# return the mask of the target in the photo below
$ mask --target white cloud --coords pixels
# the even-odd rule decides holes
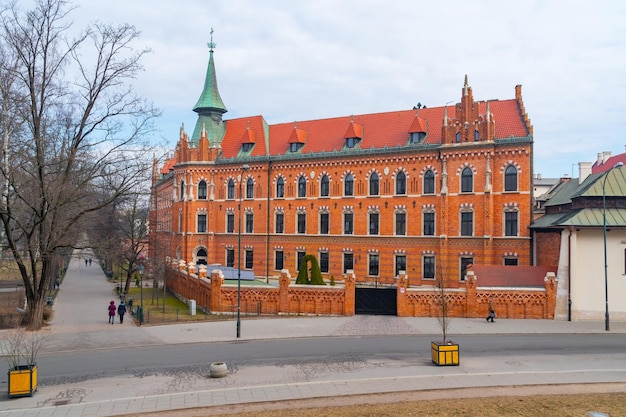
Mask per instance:
[[[464,74],[468,75],[476,99],[513,99],[515,85],[522,84],[525,107],[535,128],[535,171],[546,177],[571,173],[571,165],[583,160],[594,161],[597,151],[623,152],[622,132],[626,129],[626,119],[620,114],[626,103],[626,3],[604,0],[592,3],[580,1],[499,1],[493,0],[429,2],[406,0],[345,0],[341,1],[243,0],[185,1],[112,0],[82,4],[74,14],[77,24],[91,20],[132,24],[142,31],[141,46],[149,46],[154,52],[144,60],[146,70],[136,84],[137,90],[165,111],[160,130],[174,144],[182,121],[190,130],[196,119],[191,109],[202,90],[208,57],[209,32],[214,26],[215,58],[220,92],[231,117],[261,114],[271,123],[411,108],[417,101],[432,107],[459,100]]]

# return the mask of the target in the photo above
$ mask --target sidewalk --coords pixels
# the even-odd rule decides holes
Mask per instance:
[[[281,366],[251,366],[239,369],[224,378],[209,378],[205,375],[178,374],[141,377],[141,384],[137,383],[139,377],[128,375],[50,386],[40,385],[33,397],[0,400],[0,417],[51,416],[109,416],[197,407],[333,396],[422,390],[444,388],[512,385],[512,374],[516,385],[543,383],[559,384],[575,382],[576,374],[567,370],[565,365],[520,363],[513,367],[494,358],[487,363],[477,360],[468,365],[443,369],[417,361],[380,364],[374,359],[339,369],[334,368],[342,364],[302,364]],[[106,307],[111,300],[119,301],[97,262],[85,267],[84,257],[95,259],[89,251],[74,255],[54,306],[55,313],[50,328],[51,338],[43,353],[107,348],[109,340],[116,340],[116,347],[247,340],[275,338],[359,335],[436,335],[441,332],[437,320],[432,318],[402,318],[387,316],[256,318],[242,320],[241,339],[236,339],[236,321],[200,322],[170,325],[137,327],[130,316],[122,323],[108,324]],[[480,319],[453,319],[450,331],[452,335],[502,333],[516,334],[605,333],[603,322],[573,322],[546,320],[497,320],[494,325]],[[593,378],[601,378],[597,382],[613,382],[617,389],[626,385],[626,352],[620,358],[594,358],[588,362],[594,371]],[[611,323],[611,333],[626,334],[626,323]],[[546,372],[552,366],[562,366],[563,372]],[[303,374],[315,376],[303,378]]]

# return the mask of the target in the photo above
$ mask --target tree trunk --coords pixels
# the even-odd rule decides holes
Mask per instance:
[[[44,305],[45,299],[41,298],[42,299],[37,298],[36,300],[31,300],[31,302],[26,310],[27,322],[26,328],[29,330],[40,330],[44,323],[43,317]]]

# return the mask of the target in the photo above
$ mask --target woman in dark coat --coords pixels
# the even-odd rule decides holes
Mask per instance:
[[[116,307],[114,301],[111,301],[108,307],[109,321],[110,324],[114,324],[114,319],[116,312]]]
[[[123,323],[124,316],[126,312],[126,307],[123,301],[121,301],[117,309],[117,313],[118,313],[120,319],[120,323]]]

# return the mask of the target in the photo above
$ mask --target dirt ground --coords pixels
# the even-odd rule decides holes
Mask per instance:
[[[323,416],[346,417],[426,416],[431,417],[463,416],[470,417],[494,417],[509,416],[514,417],[547,416],[554,417],[577,416],[583,417],[595,415],[591,412],[602,413],[611,417],[626,416],[626,383],[612,384],[591,384],[493,387],[404,392],[373,395],[346,396],[331,398],[316,398],[293,401],[271,402],[191,409],[129,415],[125,417],[194,417],[217,416],[248,417],[256,416],[279,417],[319,417]]]

